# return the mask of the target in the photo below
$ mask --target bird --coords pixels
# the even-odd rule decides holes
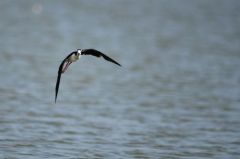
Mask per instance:
[[[97,50],[93,49],[77,49],[69,54],[61,63],[58,70],[58,74],[56,83],[55,92],[55,104],[57,100],[57,98],[60,82],[61,76],[68,68],[73,62],[75,62],[80,59],[81,55],[91,55],[97,57],[102,57],[106,60],[115,64],[119,66],[121,66],[121,64],[120,64],[114,60],[103,53]]]

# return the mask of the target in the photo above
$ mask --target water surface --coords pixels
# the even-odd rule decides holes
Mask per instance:
[[[0,158],[29,158],[33,159],[48,158],[167,158],[171,159],[188,158],[240,158],[240,120],[239,116],[240,110],[240,53],[240,22],[239,1],[235,0],[226,1],[222,0],[198,1],[185,0],[181,1],[153,0],[112,1],[108,0],[99,1],[95,0],[87,1],[0,1],[0,75]],[[88,56],[82,57],[79,62],[74,63],[62,77],[57,104],[54,103],[54,92],[58,66],[68,53],[78,48],[94,48],[102,51],[123,65],[121,68],[103,60]]]

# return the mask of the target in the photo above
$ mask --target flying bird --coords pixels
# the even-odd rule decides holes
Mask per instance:
[[[59,87],[61,76],[67,69],[70,65],[72,63],[78,61],[82,54],[83,55],[91,55],[97,57],[102,57],[106,60],[115,64],[119,66],[121,66],[120,64],[111,58],[99,51],[94,49],[76,49],[78,50],[74,51],[67,56],[62,62],[59,67],[57,80],[55,90],[55,103],[56,103]]]

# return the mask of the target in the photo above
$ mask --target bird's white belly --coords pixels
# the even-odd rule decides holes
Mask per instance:
[[[69,61],[73,62],[77,61],[80,57],[81,56],[73,55],[71,56],[70,57]]]

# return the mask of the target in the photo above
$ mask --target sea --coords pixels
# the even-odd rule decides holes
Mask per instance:
[[[44,158],[59,159],[101,158],[109,159],[240,159],[240,6],[240,0],[106,0],[35,0],[1,0],[0,5],[0,159],[40,159]],[[72,63],[66,72],[62,74],[57,103],[54,102],[58,68],[64,58],[70,53],[78,49],[97,49],[120,63],[122,68],[103,59],[92,56],[82,55],[79,61]]]

